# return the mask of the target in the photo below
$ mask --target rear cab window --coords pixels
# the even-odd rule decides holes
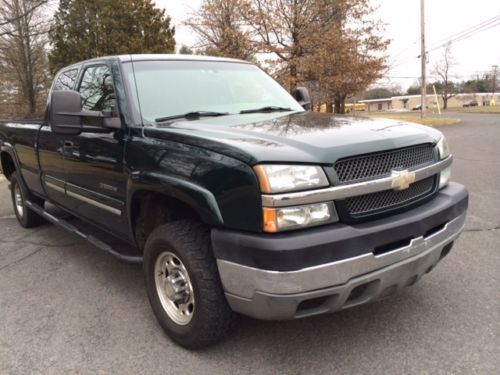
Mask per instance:
[[[75,87],[77,77],[78,73],[78,68],[73,68],[75,69],[71,69],[61,72],[56,79],[53,88],[53,90],[57,91],[66,90],[73,90]]]

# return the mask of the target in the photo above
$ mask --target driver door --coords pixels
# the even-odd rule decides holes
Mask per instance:
[[[65,139],[65,135],[55,133],[51,128],[50,123],[45,123],[42,127],[39,133],[38,144],[38,148],[40,168],[42,172],[42,183],[47,197],[53,202],[66,208],[69,208],[65,191],[65,185],[66,173],[63,150],[63,143]],[[59,73],[55,79],[52,91],[74,90],[76,84],[79,68],[74,66]]]
[[[126,234],[128,226],[125,209],[127,176],[124,172],[123,160],[124,150],[124,128],[110,130],[106,133],[98,133],[84,132],[78,135],[66,135],[63,142],[63,149],[65,164],[67,202],[71,209],[81,216],[96,224],[100,227],[116,233]],[[85,66],[82,71],[77,89],[81,95],[82,103],[82,110],[110,112],[114,117],[118,117],[115,92],[112,77],[111,67],[106,64],[94,64]],[[93,118],[82,118],[82,124],[95,126]]]

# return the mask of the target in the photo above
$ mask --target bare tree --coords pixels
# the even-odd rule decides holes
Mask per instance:
[[[261,52],[274,54],[279,59],[271,64],[274,68],[273,75],[292,91],[302,79],[300,67],[304,58],[312,46],[309,40],[319,30],[314,27],[324,11],[317,0],[249,0],[244,3],[242,14],[252,32],[253,40],[257,50]]]
[[[353,30],[346,29],[338,30],[334,28],[327,29],[322,32],[322,41],[308,59],[308,66],[311,78],[325,95],[324,99],[327,104],[328,112],[332,107],[332,101],[335,107],[335,113],[345,113],[345,100],[364,90],[371,84],[381,77],[382,73],[386,68],[384,53],[389,41],[380,38],[377,26],[369,20],[365,21],[359,16],[357,28]],[[364,9],[367,13],[370,9]],[[359,15],[363,14],[361,9]]]
[[[274,54],[278,59],[269,64],[273,69],[272,74],[291,90],[300,84],[306,84],[311,89],[313,96],[321,103],[327,101],[327,108],[331,111],[333,101],[336,106],[336,111],[343,113],[346,98],[363,90],[379,76],[385,67],[385,51],[389,42],[380,36],[381,25],[369,17],[374,12],[368,0],[246,0],[242,14],[246,21],[246,25],[252,32],[252,38],[258,51]]]
[[[48,26],[43,12],[46,1],[34,0],[3,0],[0,10],[0,19],[5,21],[0,26],[0,58],[3,62],[0,68],[0,72],[5,80],[12,82],[11,95],[16,94],[18,103],[24,108],[23,115],[27,117],[33,117],[37,112],[37,106],[40,95],[44,93],[48,85],[48,76],[46,51]]]
[[[31,13],[38,8],[43,6],[48,3],[48,0],[39,0],[37,1],[32,1],[29,8],[26,9],[23,13],[16,15],[12,15],[2,12],[0,15],[0,27],[13,23],[17,19],[22,17],[29,13]],[[9,6],[10,1],[6,0],[1,0],[0,4],[1,10]],[[0,35],[3,35],[1,31]]]
[[[439,77],[440,81],[438,84],[438,88],[441,96],[443,100],[443,109],[447,109],[448,105],[448,100],[456,95],[457,92],[455,84],[450,80],[450,70],[455,64],[451,51],[451,42],[446,45],[446,46],[441,60],[436,63],[434,67],[433,72]]]
[[[248,60],[252,59],[254,52],[252,45],[251,45],[248,31],[244,30],[241,10],[246,0],[204,0],[199,9],[194,12],[186,23],[198,36],[198,50],[205,54],[243,59]]]

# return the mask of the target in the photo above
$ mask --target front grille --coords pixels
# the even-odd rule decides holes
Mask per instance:
[[[361,156],[351,157],[338,160],[333,166],[338,176],[339,182],[343,184],[348,183],[352,183],[385,177],[391,174],[391,170],[396,169],[413,169],[436,161],[436,153],[432,144],[421,144],[421,145],[374,153]]]
[[[410,204],[431,194],[434,190],[435,175],[431,177],[418,181],[410,185],[409,189],[398,191],[392,190],[388,190],[345,199],[345,203],[346,207],[351,217],[355,218],[370,214],[376,213],[384,210]]]
[[[421,144],[419,145],[340,159],[333,165],[338,177],[338,183],[342,185],[357,183],[387,177],[391,175],[392,170],[414,170],[433,163],[437,161],[437,154],[432,144]],[[388,190],[350,198],[337,202],[339,213],[342,219],[350,222],[360,220],[371,215],[379,215],[397,208],[409,206],[435,193],[435,185],[436,175],[425,179],[411,184],[409,188],[402,191]]]

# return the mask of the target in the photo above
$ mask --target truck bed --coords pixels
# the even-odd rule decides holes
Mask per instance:
[[[40,171],[38,158],[36,148],[38,133],[43,124],[42,120],[35,121],[25,120],[2,120],[0,123],[0,145],[1,149],[6,151],[10,154],[14,161],[21,170],[24,179],[29,188],[35,191],[42,191],[40,180]]]

